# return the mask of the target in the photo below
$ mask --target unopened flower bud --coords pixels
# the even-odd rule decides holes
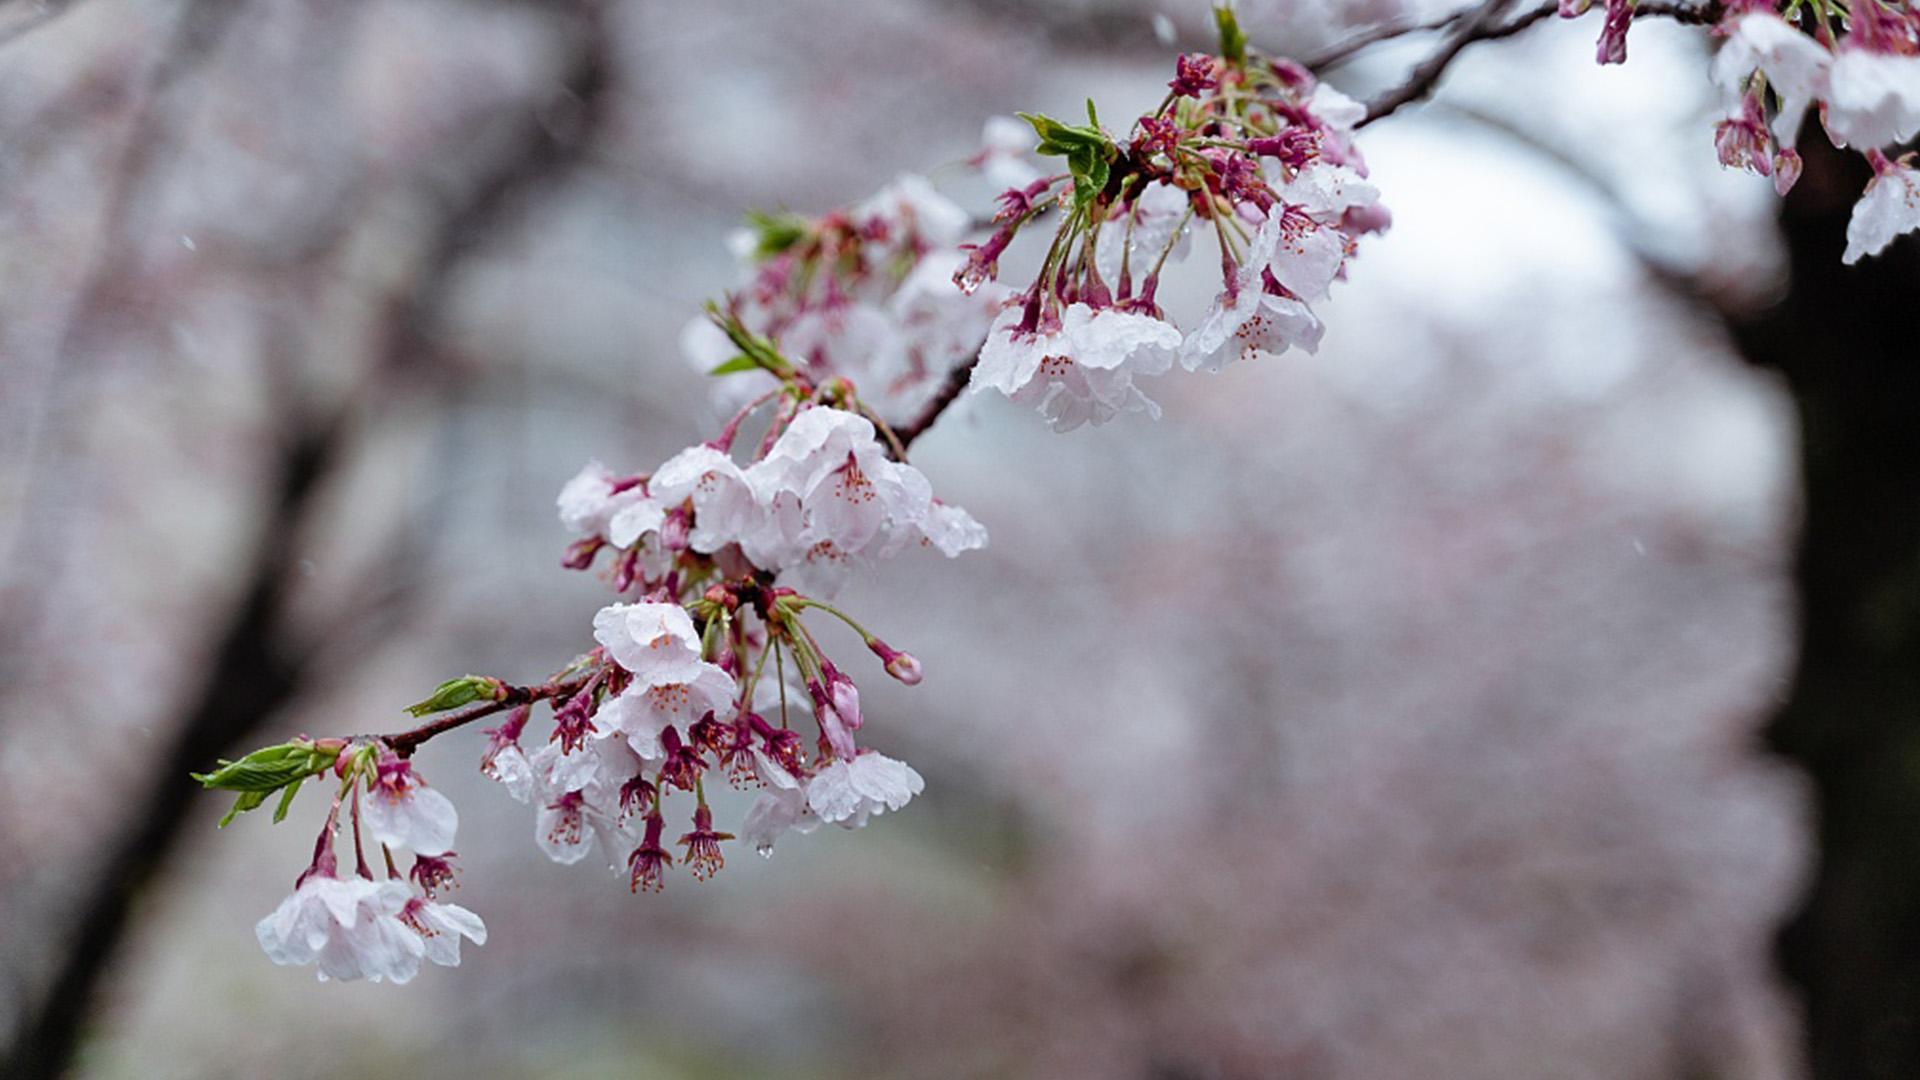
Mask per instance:
[[[917,658],[906,652],[894,649],[876,637],[867,642],[868,646],[881,660],[888,674],[904,684],[910,686],[919,684],[923,676],[922,666]]]
[[[591,565],[596,554],[606,544],[602,538],[596,536],[577,541],[567,547],[561,566],[568,569],[583,570]]]
[[[910,686],[919,684],[923,676],[921,664],[913,655],[901,651],[884,665],[888,673],[902,683]]]
[[[1774,184],[1777,194],[1784,197],[1796,183],[1802,172],[1803,164],[1801,157],[1795,149],[1788,147],[1776,154],[1773,161],[1773,174]]]

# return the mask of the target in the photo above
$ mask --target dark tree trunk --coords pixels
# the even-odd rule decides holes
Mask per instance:
[[[1802,141],[1807,173],[1784,207],[1783,226],[1791,260],[1792,291],[1767,315],[1735,330],[1748,358],[1785,376],[1801,422],[1805,522],[1796,576],[1803,644],[1791,695],[1769,731],[1772,746],[1810,772],[1816,788],[1819,869],[1803,906],[1779,936],[1780,965],[1804,999],[1812,1074],[1822,1078],[1920,1077],[1920,356],[1914,347],[1920,323],[1920,243],[1911,238],[1851,269],[1839,264],[1850,207],[1868,176],[1857,155],[1833,152],[1812,124]]]

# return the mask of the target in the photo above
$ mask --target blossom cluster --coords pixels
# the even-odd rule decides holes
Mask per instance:
[[[744,468],[730,455],[740,416],[714,441],[688,447],[647,475],[618,477],[598,462],[589,463],[559,494],[560,519],[579,538],[568,554],[567,565],[584,569],[602,549],[611,550],[616,590],[677,593],[714,575],[755,573],[816,596],[831,598],[852,571],[915,545],[935,548],[950,558],[985,545],[986,530],[963,510],[934,498],[927,478],[879,438],[884,429],[857,412],[815,403],[803,393],[775,392],[781,404],[754,460]],[[827,395],[855,403],[851,385],[841,381]],[[749,404],[742,417],[768,402],[763,398]]]
[[[725,311],[751,331],[774,338],[810,379],[845,377],[860,387],[878,416],[896,423],[910,423],[965,377],[974,391],[994,390],[1040,411],[1058,432],[1134,412],[1159,413],[1140,381],[1180,367],[1217,369],[1231,360],[1317,347],[1323,328],[1311,305],[1326,299],[1363,234],[1384,230],[1389,220],[1352,138],[1363,109],[1292,61],[1261,56],[1236,39],[1222,54],[1180,57],[1165,100],[1116,138],[1090,113],[1087,125],[1070,125],[1042,116],[993,119],[971,166],[1003,191],[985,228],[920,177],[904,176],[856,207],[812,219],[762,215],[732,245],[750,269]],[[1162,271],[1190,254],[1193,233],[1205,231],[1219,245],[1219,283],[1214,304],[1183,327],[1157,301]],[[1019,292],[998,281],[1000,259],[1021,232],[1050,217],[1057,224],[1037,277]],[[683,350],[703,370],[723,366],[733,343],[704,319],[683,333]],[[1048,155],[1064,158],[1064,170],[1046,174],[1037,162]]]
[[[256,925],[256,936],[267,956],[278,964],[315,964],[320,979],[408,982],[419,972],[423,960],[445,966],[459,965],[461,937],[482,945],[488,936],[483,920],[466,908],[437,899],[454,879],[453,847],[458,815],[450,800],[424,783],[409,763],[385,747],[365,744],[336,751],[334,770],[344,780],[317,842],[313,860],[297,881],[294,891]],[[356,864],[354,873],[341,877],[333,844],[343,805],[349,808]],[[368,865],[362,841],[363,827],[383,854],[385,876],[377,880]],[[411,852],[412,866],[403,878],[393,861],[396,848]]]
[[[1714,142],[1721,164],[1771,177],[1782,196],[1796,183],[1803,166],[1795,145],[1809,111],[1815,109],[1828,138],[1835,147],[1854,149],[1866,157],[1873,173],[1851,216],[1843,262],[1851,264],[1882,251],[1899,235],[1920,229],[1920,171],[1911,152],[1900,154],[1897,149],[1920,133],[1920,14],[1911,0],[1858,0],[1851,4],[1803,4],[1796,0],[1735,0],[1724,5],[1714,35],[1723,39],[1711,66],[1711,78],[1724,96],[1726,114],[1715,126]],[[1602,63],[1625,61],[1625,34],[1634,10],[1633,0],[1608,0],[1599,58]],[[1562,2],[1562,15],[1578,15],[1586,4]]]
[[[1005,290],[962,291],[952,280],[966,260],[959,246],[972,231],[972,215],[919,175],[903,175],[860,204],[812,219],[793,214],[758,214],[729,243],[746,268],[745,278],[726,301],[726,313],[752,332],[777,340],[800,374],[819,384],[842,377],[860,388],[866,405],[883,421],[900,426],[914,421],[938,396],[951,375],[968,367],[1005,296]],[[738,350],[711,320],[696,317],[682,332],[682,351],[703,372],[723,366]],[[725,407],[734,408],[775,385],[775,376],[759,371],[721,382],[718,395]]]
[[[725,865],[721,844],[736,836],[716,830],[707,797],[708,778],[761,791],[739,825],[742,837],[763,855],[788,831],[810,832],[821,822],[861,828],[871,816],[900,808],[923,789],[923,779],[911,766],[858,744],[864,718],[855,681],[825,655],[799,615],[810,608],[840,613],[819,601],[747,580],[711,586],[691,605],[656,599],[608,605],[594,619],[595,648],[556,700],[552,735],[529,753],[521,742],[530,709],[518,707],[492,736],[481,767],[515,798],[537,807],[535,841],[556,863],[577,864],[598,849],[609,867],[626,871],[632,890],[660,890],[675,859],[665,844],[665,800],[676,790],[694,795],[690,830],[680,837],[681,863],[697,878],[707,878]],[[918,660],[866,634],[867,644],[893,676],[911,684],[920,681]],[[783,670],[791,662],[798,685]]]
[[[1235,360],[1317,348],[1324,328],[1312,305],[1327,299],[1363,235],[1384,230],[1390,221],[1352,137],[1364,109],[1289,59],[1264,57],[1231,38],[1222,55],[1183,55],[1160,107],[1136,119],[1121,140],[1102,129],[1091,105],[1085,126],[1028,115],[1041,154],[1065,157],[1069,171],[1037,178],[1000,196],[995,232],[971,248],[958,282],[971,289],[997,278],[999,259],[1018,232],[1054,210],[1059,220],[1036,278],[1009,300],[989,330],[970,380],[975,391],[991,389],[1038,409],[1058,432],[1105,421],[1123,413],[1160,411],[1138,381],[1180,368],[1213,370]],[[1183,326],[1163,311],[1158,298],[1162,272],[1188,253],[1193,232],[1210,232],[1219,252],[1219,287],[1209,309]],[[988,160],[1004,170],[1012,135],[1003,125],[990,141]]]
[[[880,640],[827,600],[852,570],[918,545],[952,556],[985,545],[986,531],[962,509],[939,501],[898,440],[843,377],[817,386],[767,340],[720,316],[725,332],[777,385],[736,414],[715,439],[686,448],[649,473],[621,476],[594,461],[566,484],[557,499],[561,524],[576,536],[562,561],[575,570],[601,565],[617,597],[593,617],[593,648],[534,688],[473,675],[449,681],[408,711],[441,718],[400,736],[292,741],[223,765],[202,782],[240,792],[236,813],[280,792],[279,817],[304,781],[330,772],[341,781],[309,865],[290,896],[256,927],[261,946],[277,964],[317,964],[321,978],[409,981],[424,961],[458,964],[460,937],[483,943],[487,929],[474,913],[436,898],[454,879],[455,808],[416,773],[409,756],[419,741],[480,716],[505,713],[481,756],[481,771],[535,810],[535,843],[557,863],[576,864],[596,851],[638,891],[659,891],[676,863],[701,880],[724,867],[723,845],[736,835],[718,828],[707,796],[714,782],[760,792],[736,828],[763,855],[788,831],[809,832],[824,822],[852,829],[906,804],[925,787],[918,771],[861,743],[865,718],[856,681],[829,656],[802,616],[817,611],[851,626],[888,675],[911,686],[922,679],[918,660]],[[676,792],[692,796],[684,833],[668,844],[669,801]],[[552,707],[547,738],[531,743],[527,729],[536,702]],[[342,831],[351,831],[355,872],[342,876],[333,843]],[[740,437],[756,416],[766,423],[753,440]],[[411,853],[411,869],[400,873],[396,854]]]

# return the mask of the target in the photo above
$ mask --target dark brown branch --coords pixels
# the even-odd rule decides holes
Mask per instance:
[[[1451,37],[1427,59],[1413,69],[1406,81],[1369,102],[1366,114],[1356,126],[1363,126],[1390,114],[1402,106],[1429,94],[1452,61],[1469,45],[1499,31],[1499,22],[1514,0],[1489,0],[1465,19]]]
[[[1359,53],[1377,44],[1414,34],[1441,30],[1456,23],[1468,10],[1461,9],[1433,18],[1417,22],[1385,23],[1371,27],[1336,44],[1304,63],[1309,69],[1318,72],[1337,66],[1351,59]]]
[[[568,680],[553,680],[539,686],[530,687],[506,685],[501,698],[449,713],[407,731],[374,737],[390,746],[401,757],[409,757],[419,745],[440,734],[462,727],[475,721],[525,704],[571,696],[586,686],[596,674],[590,671]]]
[[[935,423],[948,407],[952,405],[969,383],[974,364],[968,363],[955,367],[934,398],[925,406],[920,414],[907,424],[895,428],[895,434],[902,444],[909,447]]]
[[[1404,106],[1419,100],[1430,94],[1455,58],[1470,44],[1510,37],[1555,14],[1559,8],[1556,0],[1548,0],[1506,22],[1499,22],[1499,15],[1509,4],[1503,0],[1495,0],[1479,9],[1476,15],[1430,57],[1412,71],[1402,84],[1384,93],[1368,104],[1366,115],[1355,126],[1363,127],[1387,116]],[[1711,25],[1719,21],[1723,9],[1720,0],[1708,0],[1702,3],[1686,3],[1673,0],[1647,0],[1636,5],[1633,18],[1665,17],[1689,25]],[[1385,40],[1398,34],[1388,34],[1377,40]],[[1376,43],[1366,40],[1359,48]]]

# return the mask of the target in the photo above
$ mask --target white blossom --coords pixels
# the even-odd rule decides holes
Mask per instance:
[[[790,830],[805,834],[815,830],[821,821],[809,805],[806,790],[801,781],[765,754],[755,749],[756,771],[765,788],[747,812],[741,826],[741,837],[763,856],[770,855],[777,838]]]
[[[743,542],[748,557],[765,569],[820,577],[813,584],[832,586],[846,567],[885,547],[895,531],[918,525],[931,503],[931,485],[917,468],[891,460],[879,443],[871,421],[845,410],[816,406],[799,412],[764,457],[746,472],[768,513],[762,533]]]
[[[311,872],[275,910],[256,924],[256,936],[266,955],[277,965],[317,964],[320,980],[408,982],[417,972],[425,947],[422,937],[397,918],[412,895],[405,884],[395,879],[377,882],[361,878],[339,879],[327,873]]]
[[[658,532],[665,519],[665,507],[657,500],[648,495],[643,496],[628,503],[610,517],[604,534],[606,539],[617,548],[629,548],[647,534]]]
[[[487,941],[487,929],[479,916],[459,905],[438,902],[415,896],[409,899],[400,916],[401,921],[416,932],[423,942],[425,959],[442,966],[454,967],[460,964],[460,939],[464,937],[481,946]]]
[[[1325,124],[1337,131],[1350,133],[1366,114],[1366,108],[1363,104],[1326,83],[1316,83],[1308,99],[1307,106],[1310,112]]]
[[[935,499],[921,519],[909,527],[896,532],[889,548],[881,552],[882,557],[889,557],[908,544],[917,544],[935,549],[948,558],[953,558],[967,551],[985,548],[989,539],[987,529],[964,509]]]
[[[1839,145],[1865,150],[1906,142],[1920,132],[1920,56],[1878,52],[1863,48],[1842,46],[1832,65],[1825,115],[1826,128]]]
[[[913,174],[903,174],[853,209],[852,214],[856,219],[878,220],[888,227],[886,243],[895,243],[911,235],[930,247],[952,246],[964,238],[971,224],[971,218],[965,209],[937,191],[926,178]]]
[[[1317,161],[1297,171],[1291,177],[1276,184],[1275,189],[1281,201],[1297,208],[1315,220],[1327,224],[1337,224],[1348,210],[1368,208],[1377,205],[1380,199],[1379,189],[1350,167]]]
[[[661,602],[616,603],[602,608],[594,617],[594,636],[611,657],[645,686],[690,679],[703,663],[701,640],[687,611],[678,604]]]
[[[1272,251],[1266,265],[1280,285],[1300,299],[1310,302],[1329,297],[1331,284],[1340,272],[1345,258],[1347,241],[1345,235],[1331,225],[1319,221],[1305,209],[1280,203],[1274,206],[1260,228],[1261,235],[1272,230],[1274,238]],[[1247,261],[1250,265],[1259,265],[1250,255]]]
[[[580,537],[606,537],[612,519],[623,509],[646,498],[645,493],[636,486],[617,493],[613,491],[617,478],[604,464],[595,460],[589,462],[578,474],[564,485],[557,499],[560,520],[569,531]]]
[[[376,840],[391,847],[402,847],[420,855],[439,856],[452,850],[458,823],[457,809],[446,796],[427,785],[413,774],[410,762],[395,758],[379,763],[377,777],[368,777],[362,820]]]
[[[864,826],[869,816],[900,809],[924,789],[924,781],[920,774],[907,764],[869,750],[862,753],[852,761],[837,760],[824,767],[807,783],[807,801],[814,813],[822,820],[853,828]]]
[[[1056,431],[1066,432],[1086,423],[1101,424],[1124,412],[1144,411],[1158,418],[1158,406],[1134,385],[1135,376],[1162,374],[1169,369],[1180,346],[1180,333],[1171,323],[1143,314],[1076,303],[1067,306],[1056,327],[1022,330],[1023,311],[1009,306],[994,323],[972,377],[975,392],[993,387],[1017,403],[1037,406]]]
[[[604,734],[620,733],[638,757],[651,761],[663,757],[660,735],[669,726],[678,726],[683,733],[709,712],[726,714],[738,690],[734,678],[715,664],[703,662],[687,678],[647,684],[637,680],[620,694],[604,702],[594,720]]]
[[[517,743],[508,743],[499,747],[483,760],[482,773],[505,787],[510,797],[521,803],[528,802],[534,790],[534,774],[526,756]]]
[[[687,541],[695,551],[710,554],[758,528],[762,513],[752,489],[743,472],[727,454],[710,445],[700,444],[681,451],[655,471],[648,487],[651,494],[668,508],[691,498],[695,519]]]
[[[1234,359],[1250,359],[1261,354],[1276,355],[1295,345],[1310,353],[1317,349],[1324,327],[1301,300],[1267,292],[1263,272],[1273,265],[1282,240],[1283,225],[1278,213],[1267,218],[1250,244],[1248,254],[1236,272],[1233,290],[1224,291],[1183,342],[1180,357],[1183,367],[1216,369]]]
[[[557,741],[546,744],[528,758],[535,776],[536,845],[552,860],[567,866],[581,861],[591,853],[597,840],[610,868],[618,870],[634,839],[619,812],[619,779],[608,764],[619,751],[631,752],[623,739],[591,739],[585,747],[566,755]]]
[[[1847,230],[1847,245],[1841,261],[1847,264],[1857,263],[1863,256],[1879,254],[1900,234],[1920,229],[1920,170],[1895,165],[1874,177],[1853,210]]]

